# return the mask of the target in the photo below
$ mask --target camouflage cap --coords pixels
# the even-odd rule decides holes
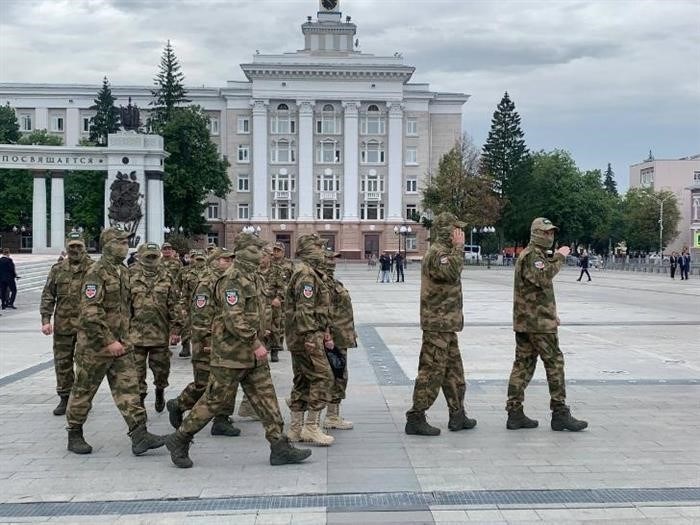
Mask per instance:
[[[530,231],[533,232],[538,230],[541,231],[558,230],[559,228],[552,223],[549,219],[543,217],[539,217],[534,219],[531,225]]]
[[[280,250],[284,252],[285,251],[285,247],[284,243],[277,241],[279,242],[275,242],[273,246],[273,250]]]
[[[66,238],[66,246],[74,245],[78,245],[85,246],[84,240],[81,233],[73,231],[69,233]]]
[[[435,218],[433,222],[433,226],[439,228],[445,228],[452,227],[465,228],[467,225],[467,223],[458,220],[456,216],[452,213],[448,212],[442,212]]]
[[[303,253],[308,251],[315,247],[323,247],[323,241],[318,234],[315,233],[311,234],[306,234],[302,235],[297,239],[296,250],[297,253]]]
[[[206,250],[208,251],[206,252],[211,252],[215,250],[217,247],[215,243],[209,243]]]
[[[138,253],[139,257],[145,257],[151,255],[160,256],[161,254],[159,245],[155,243],[146,243],[141,245],[138,249]]]
[[[105,228],[101,233],[100,238],[100,244],[103,246],[109,243],[116,241],[121,241],[129,238],[131,233],[124,231],[122,228],[116,227]]]
[[[326,246],[324,250],[324,254],[326,258],[337,258],[342,256],[342,254],[338,252],[337,252],[330,247]]]
[[[271,255],[273,251],[273,247],[272,245],[268,243],[262,248],[263,253],[268,254],[266,255]]]
[[[173,249],[173,248],[172,244],[168,242],[164,242],[161,247],[162,250],[169,249]]]
[[[198,250],[194,249],[196,250],[191,250],[190,255],[190,257],[195,259],[206,260],[206,255],[204,251],[202,250]]]
[[[236,237],[234,241],[234,253],[240,251],[249,247],[254,247],[261,248],[266,245],[266,241],[255,235],[241,232]]]
[[[234,253],[225,248],[220,248],[216,247],[212,250],[211,250],[208,256],[208,260],[213,260],[221,258],[234,258]]]

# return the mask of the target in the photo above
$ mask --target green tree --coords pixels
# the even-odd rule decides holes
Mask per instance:
[[[164,138],[165,148],[170,155],[165,162],[164,190],[165,210],[165,223],[178,227],[182,226],[187,234],[195,234],[207,232],[207,227],[203,216],[205,209],[205,200],[209,192],[223,199],[232,187],[227,172],[228,162],[220,157],[216,146],[211,140],[208,127],[209,119],[197,105],[184,108],[175,108],[170,118],[161,128],[160,132]]]
[[[663,234],[661,244],[665,247],[679,234],[680,212],[676,196],[673,192],[665,190],[656,192],[650,188],[632,188],[625,195],[623,203],[624,236],[628,249],[634,251],[655,252],[659,251],[660,214],[661,204],[663,200]]]
[[[191,101],[186,98],[187,92],[184,86],[184,77],[170,41],[168,40],[162,55],[158,72],[154,80],[155,89],[150,90],[154,99],[149,103],[153,108],[149,122],[150,127],[156,132],[171,119],[176,108]]]
[[[480,170],[480,156],[470,137],[465,135],[454,147],[441,157],[436,175],[430,179],[423,191],[422,206],[436,214],[446,211],[454,213],[458,218],[471,226],[495,224],[500,219],[501,203],[494,186],[494,180]]]
[[[96,110],[95,116],[91,118],[90,125],[90,141],[100,146],[107,146],[109,134],[118,131],[120,127],[120,118],[119,111],[114,104],[116,99],[112,94],[111,87],[107,77],[104,77],[102,87],[97,94],[97,98],[94,100],[95,104],[90,108]]]
[[[104,223],[104,196],[105,172],[99,171],[72,171],[65,179],[65,213],[70,216],[71,227],[83,227],[85,239],[97,239]]]
[[[0,106],[0,144],[12,144],[17,142],[20,137],[19,126],[14,109],[8,105]]]
[[[613,195],[618,195],[617,185],[614,177],[614,173],[611,167],[611,163],[607,163],[607,168],[604,175],[604,180],[603,184],[606,190],[609,193]]]
[[[29,133],[25,134],[18,140],[18,144],[27,145],[40,145],[59,146],[63,144],[63,140],[58,136],[50,134],[47,130],[43,129],[39,130],[35,130]]]

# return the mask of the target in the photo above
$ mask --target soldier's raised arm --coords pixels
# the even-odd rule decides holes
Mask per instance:
[[[560,271],[566,259],[563,254],[556,252],[553,257],[544,256],[535,251],[532,251],[527,254],[522,262],[522,278],[532,283],[541,288],[549,286],[552,280]]]
[[[428,273],[431,279],[437,282],[454,283],[459,281],[461,277],[461,273],[463,266],[463,251],[454,246],[451,250],[439,250],[431,257],[426,261]]]

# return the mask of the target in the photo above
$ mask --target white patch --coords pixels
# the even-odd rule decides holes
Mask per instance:
[[[534,264],[535,268],[540,269],[540,270],[544,268],[545,267],[545,263],[542,261],[535,261]]]
[[[440,264],[445,265],[449,263],[449,259],[448,256],[444,256],[440,258]]]

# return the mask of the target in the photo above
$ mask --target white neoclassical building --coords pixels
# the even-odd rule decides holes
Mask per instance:
[[[420,208],[421,190],[431,172],[436,170],[440,157],[453,146],[462,133],[462,107],[469,98],[467,94],[432,92],[427,84],[409,83],[415,68],[404,63],[402,55],[380,56],[359,51],[355,26],[349,17],[343,19],[338,0],[321,0],[316,18],[308,17],[301,27],[304,41],[303,50],[277,55],[254,54],[252,62],[240,65],[246,80],[228,81],[224,87],[188,88],[191,101],[203,107],[211,119],[211,136],[230,163],[231,193],[223,200],[211,198],[206,215],[212,229],[209,240],[226,246],[244,225],[260,226],[261,236],[293,246],[297,235],[317,231],[348,258],[361,258],[384,249],[397,251],[400,239],[393,230]],[[62,137],[66,145],[72,146],[88,135],[93,102],[99,85],[0,84],[0,103],[15,107],[22,130],[45,129]],[[144,111],[151,99],[150,86],[112,86],[118,104],[126,105],[129,98]],[[425,232],[415,223],[411,223],[412,233],[404,238],[409,256],[424,251]]]

